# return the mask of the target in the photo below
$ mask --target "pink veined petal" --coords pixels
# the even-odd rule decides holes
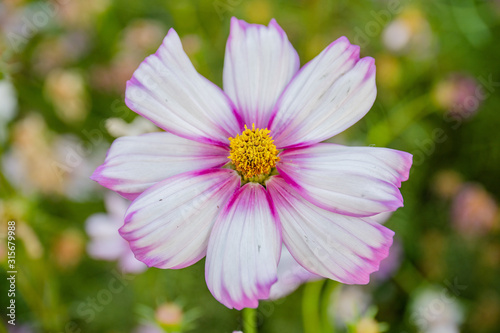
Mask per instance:
[[[337,213],[353,216],[372,216],[383,212],[394,211],[399,207],[403,207],[403,199],[399,190],[402,181],[407,180],[412,162],[412,155],[405,152],[384,148],[366,147],[350,147],[327,143],[320,143],[309,147],[286,150],[279,155],[281,160],[277,165],[277,169],[286,181],[293,185],[305,198],[321,208]]]
[[[278,266],[278,281],[271,287],[270,296],[271,301],[282,298],[290,294],[298,288],[302,284],[311,281],[322,279],[322,277],[308,271],[297,262],[293,257],[285,246],[282,246],[281,257]]]
[[[378,270],[380,261],[387,257],[394,233],[390,230],[368,218],[357,218],[333,213],[322,209],[307,201],[296,191],[279,176],[267,180],[267,187],[277,210],[282,226],[283,241],[294,258],[304,267],[312,273],[348,284],[368,284],[370,273]]]
[[[240,184],[240,178],[235,171],[226,169],[209,169],[205,170],[188,172],[167,179],[151,187],[134,200],[127,211],[124,224],[120,229],[120,233],[128,242],[137,259],[152,267],[177,269],[190,266],[205,256],[209,236],[214,222],[219,212]]]
[[[235,308],[239,310],[245,307],[254,308],[258,306],[258,299],[268,299],[271,286],[277,279],[277,266],[280,255],[281,245],[281,238],[279,222],[274,215],[272,205],[265,189],[260,184],[252,183],[247,183],[235,193],[219,216],[211,233],[208,247],[206,263],[206,280],[209,288],[214,297],[229,308]]]
[[[104,163],[95,170],[91,179],[131,200],[135,199],[139,194],[158,182],[170,177],[184,172],[204,169],[221,166],[228,162],[227,157],[229,153],[227,148],[202,143],[182,138],[170,133],[161,132],[145,134],[140,136],[122,137],[115,140],[109,150]]]
[[[198,73],[183,50],[180,39],[175,30],[170,29],[158,51],[144,60],[127,83],[125,102],[132,110],[155,123],[158,127],[182,137],[193,140],[220,145],[228,145],[228,137],[240,132],[242,127],[230,100],[221,89],[209,81]]]
[[[257,128],[266,128],[274,106],[278,98],[285,87],[299,68],[300,64],[299,58],[297,53],[289,41],[285,33],[273,18],[268,27],[256,24],[249,24],[233,17],[231,21],[231,31],[227,42],[223,76],[224,80],[224,90],[234,103],[245,124],[250,127],[254,122]]]
[[[305,146],[325,140],[347,129],[363,117],[372,106],[376,96],[375,73],[374,59],[367,57],[359,60],[359,46],[349,44],[348,38],[340,37],[315,58],[305,65],[297,74],[286,88],[278,101],[269,125],[272,135],[278,148],[287,148]]]

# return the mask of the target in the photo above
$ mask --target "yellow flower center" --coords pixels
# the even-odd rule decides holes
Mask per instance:
[[[252,124],[252,129],[248,129],[245,124],[245,130],[234,138],[230,137],[230,154],[228,157],[237,170],[241,173],[245,180],[259,182],[264,180],[265,176],[267,176],[276,165],[280,158],[277,156],[279,152],[273,142],[269,129],[256,129],[254,124]]]

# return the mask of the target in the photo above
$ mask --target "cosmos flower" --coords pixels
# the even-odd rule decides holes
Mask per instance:
[[[99,213],[91,215],[86,222],[86,230],[91,239],[87,246],[87,251],[92,258],[110,261],[118,260],[120,268],[124,273],[139,273],[144,271],[147,267],[146,265],[135,258],[126,241],[120,237],[118,230],[123,223],[123,218],[129,203],[124,199],[113,193],[108,193],[105,198],[105,202],[107,213]]]
[[[394,233],[369,217],[380,213],[395,210],[404,204],[399,188],[408,177],[412,159],[410,154],[395,150],[371,147],[349,147],[321,142],[349,128],[369,111],[376,97],[374,58],[359,58],[359,48],[343,37],[335,41],[316,57],[300,69],[299,58],[284,32],[273,19],[268,26],[250,24],[233,18],[226,50],[223,78],[224,91],[198,74],[183,50],[179,36],[172,28],[156,53],[146,58],[127,83],[126,102],[129,107],[167,132],[120,138],[113,143],[103,164],[92,174],[92,179],[133,201],[127,211],[120,233],[129,243],[137,259],[152,267],[177,269],[189,266],[206,256],[206,282],[214,297],[229,308],[258,307],[258,300],[269,298],[271,286],[277,281],[277,267],[283,242],[296,261],[311,273],[349,284],[367,284],[370,273],[377,270],[381,260],[387,256]]]

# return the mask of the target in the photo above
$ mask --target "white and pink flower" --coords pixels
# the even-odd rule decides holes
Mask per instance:
[[[391,149],[368,147],[349,147],[321,142],[349,128],[368,112],[376,97],[374,58],[359,58],[359,48],[342,36],[299,70],[299,58],[284,32],[273,19],[268,26],[250,24],[233,18],[226,50],[223,90],[198,74],[183,50],[178,34],[171,29],[158,50],[141,64],[127,85],[126,102],[131,109],[153,122],[166,132],[119,138],[112,144],[104,164],[94,172],[92,179],[132,200],[120,232],[129,243],[137,259],[157,268],[181,268],[191,265],[206,256],[206,282],[214,297],[229,308],[257,307],[259,299],[267,299],[276,280],[282,244],[286,246],[295,260],[311,273],[349,284],[367,284],[370,274],[378,269],[380,261],[387,256],[392,242],[393,232],[373,220],[370,216],[395,210],[404,204],[399,188],[408,177],[412,159],[411,154]]]

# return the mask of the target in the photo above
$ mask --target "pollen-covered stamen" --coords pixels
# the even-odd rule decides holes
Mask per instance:
[[[261,175],[267,175],[280,159],[277,155],[279,152],[276,147],[268,129],[256,129],[254,124],[252,124],[252,129],[248,129],[245,124],[245,130],[234,138],[230,137],[230,154],[228,157],[232,162],[235,167],[245,178],[249,179]]]

